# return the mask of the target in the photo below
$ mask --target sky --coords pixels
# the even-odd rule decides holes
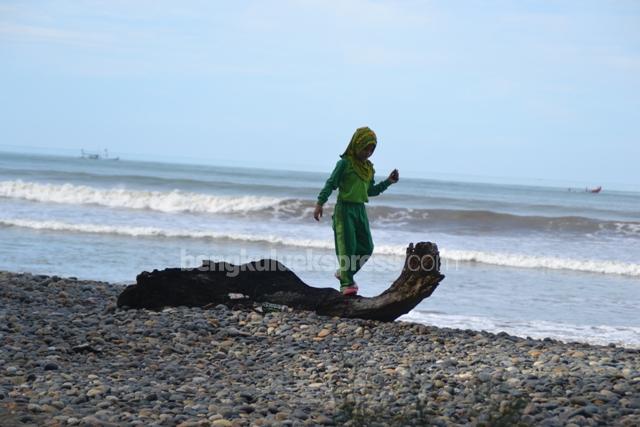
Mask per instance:
[[[427,178],[440,175],[550,181],[565,185],[620,185],[640,188],[640,1],[526,1],[384,1],[362,0],[320,1],[163,1],[159,0],[65,1],[0,0],[0,150],[79,155],[80,150],[108,150],[123,158],[330,172],[357,127],[368,125],[378,134],[379,145],[372,159],[380,175],[398,167],[401,175]]]

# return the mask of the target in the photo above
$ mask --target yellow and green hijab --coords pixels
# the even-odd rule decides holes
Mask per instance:
[[[357,154],[372,144],[377,145],[377,138],[375,133],[368,127],[361,127],[355,131],[347,148],[341,156],[343,158],[349,159],[357,175],[368,183],[373,178],[374,172],[373,164],[367,159],[363,161],[358,158]]]

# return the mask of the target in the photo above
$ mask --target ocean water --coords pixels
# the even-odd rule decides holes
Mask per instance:
[[[640,347],[640,193],[608,190],[595,194],[564,188],[455,182],[403,178],[382,195],[372,199],[367,207],[375,245],[374,256],[357,276],[362,295],[373,296],[387,288],[400,272],[409,242],[433,241],[440,247],[445,279],[435,293],[402,319],[440,326],[508,333],[536,338],[549,337],[563,340]],[[330,220],[335,193],[325,209],[325,216],[319,224],[312,217],[315,199],[329,173],[313,173],[143,162],[95,160],[35,155],[0,153],[0,269],[62,275],[132,284],[140,271],[182,266],[198,266],[203,258],[241,263],[267,257],[279,259],[310,285],[339,287],[332,274],[336,267]]]

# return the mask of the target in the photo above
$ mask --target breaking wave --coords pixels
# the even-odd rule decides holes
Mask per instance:
[[[240,213],[261,210],[278,205],[283,200],[271,197],[250,196],[228,197],[186,192],[179,190],[175,190],[167,192],[134,190],[122,188],[109,188],[105,189],[79,185],[65,184],[58,185],[16,181],[5,181],[0,183],[0,197],[12,198],[38,202],[71,204],[80,205],[96,205],[112,208],[145,209],[170,213],[188,212],[193,213]]]
[[[47,184],[17,181],[0,181],[0,197],[26,200],[36,202],[99,206],[118,209],[143,209],[169,213],[226,214],[241,215],[258,219],[310,219],[315,201],[309,199],[284,198],[261,196],[222,196],[178,190],[166,191],[147,191],[122,188],[101,188],[69,184]],[[370,220],[374,226],[420,230],[426,229],[475,234],[525,232],[558,233],[558,232],[588,234],[607,232],[615,235],[640,239],[640,222],[628,221],[609,221],[577,216],[542,216],[520,215],[482,210],[452,209],[414,209],[373,204],[367,208]]]
[[[41,230],[118,235],[133,237],[202,239],[229,240],[271,244],[314,249],[333,250],[333,241],[326,240],[283,237],[275,234],[254,234],[183,229],[167,229],[156,227],[135,227],[131,226],[71,223],[56,221],[44,221],[13,219],[0,219],[0,225],[7,227],[21,227],[36,230]],[[497,252],[473,251],[441,248],[440,253],[444,262],[453,262],[476,263],[518,268],[568,270],[590,273],[611,274],[640,277],[640,264],[606,260],[574,259],[568,258]],[[375,254],[404,257],[405,245],[376,245]]]

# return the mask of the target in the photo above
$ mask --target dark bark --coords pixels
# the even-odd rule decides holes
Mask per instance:
[[[400,275],[388,289],[376,297],[345,297],[335,289],[311,287],[302,282],[293,272],[277,261],[266,259],[237,266],[226,263],[204,262],[202,267],[194,269],[171,268],[162,271],[144,272],[137,276],[137,284],[129,286],[119,295],[117,303],[119,307],[158,309],[168,306],[184,306],[201,307],[213,304],[237,305],[267,302],[287,306],[294,309],[314,311],[322,315],[390,321],[408,312],[424,299],[430,296],[445,276],[439,273],[440,263],[438,247],[428,241],[407,247],[405,263]]]

